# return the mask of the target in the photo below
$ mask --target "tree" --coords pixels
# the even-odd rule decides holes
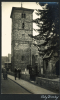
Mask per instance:
[[[51,2],[53,3],[47,2],[47,5],[46,2],[44,3],[45,2],[40,2],[42,3],[38,3],[42,6],[43,10],[38,10],[40,9],[36,10],[36,13],[39,17],[40,15],[40,17],[32,21],[35,23],[36,23],[36,25],[40,28],[38,29],[34,29],[34,30],[39,32],[39,35],[35,36],[30,35],[30,37],[34,38],[36,40],[44,40],[45,42],[41,44],[38,45],[38,44],[35,45],[40,48],[38,49],[39,51],[40,52],[44,52],[44,56],[46,53],[46,55],[50,55],[50,58],[56,51],[58,54],[59,50],[59,4],[55,2],[56,3]],[[42,46],[47,47],[43,50],[41,50],[40,47]]]

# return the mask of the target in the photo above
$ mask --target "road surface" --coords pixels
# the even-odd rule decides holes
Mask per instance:
[[[1,94],[31,94],[31,93],[22,87],[17,84],[11,80],[10,79],[4,80],[2,77],[1,86]]]

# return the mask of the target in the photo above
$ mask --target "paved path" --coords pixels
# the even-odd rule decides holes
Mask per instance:
[[[58,94],[53,92],[52,92],[48,90],[35,85],[31,83],[21,79],[19,80],[18,78],[15,80],[14,76],[8,75],[8,79],[9,78],[15,82],[23,87],[29,91],[34,94]]]
[[[10,79],[9,78],[6,80],[5,81],[2,77],[1,86],[1,94],[31,94],[31,93],[27,91],[27,90],[23,88],[19,85],[14,82]]]

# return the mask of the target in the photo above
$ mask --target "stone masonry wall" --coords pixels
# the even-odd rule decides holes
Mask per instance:
[[[30,47],[29,42],[32,42],[32,39],[27,35],[29,34],[33,34],[33,25],[32,21],[33,19],[33,15],[31,11],[27,11],[23,10],[25,11],[21,10],[14,10],[13,14],[12,15],[12,61],[13,65],[12,63],[13,66],[11,67],[16,67],[16,68],[20,67],[23,71],[27,66],[29,63],[30,65]],[[26,14],[26,18],[21,18],[21,14],[24,13]],[[24,29],[22,29],[22,23],[24,23]]]

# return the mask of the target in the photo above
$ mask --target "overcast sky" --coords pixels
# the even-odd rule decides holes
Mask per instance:
[[[11,53],[11,31],[12,33],[11,28],[12,24],[10,16],[11,14],[12,7],[21,7],[21,2],[3,2],[1,3],[2,13],[2,34],[1,32],[2,36],[2,40],[1,38],[2,42],[2,48],[1,46],[2,50],[1,49],[2,53],[1,55],[4,56],[8,56],[8,53],[12,54]],[[22,7],[32,9],[42,9],[41,6],[37,5],[36,2],[23,2],[22,5]],[[37,18],[36,14],[35,13],[34,11],[33,15],[33,19]],[[33,24],[33,28],[37,28],[35,24]],[[33,34],[35,35],[36,34],[33,30]]]

